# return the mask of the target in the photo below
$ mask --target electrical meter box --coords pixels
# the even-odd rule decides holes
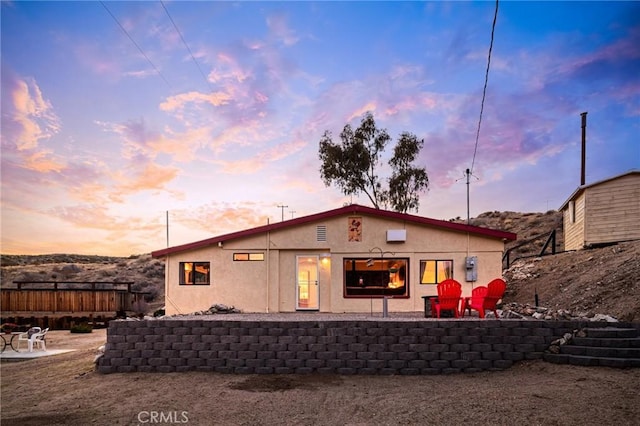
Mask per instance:
[[[477,256],[469,256],[465,258],[466,278],[466,282],[473,282],[477,281]]]

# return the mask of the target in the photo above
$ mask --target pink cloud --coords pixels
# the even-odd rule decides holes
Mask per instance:
[[[48,148],[41,146],[50,141],[53,136],[60,131],[60,123],[51,104],[43,95],[37,83],[33,80],[20,78],[8,70],[2,77],[2,91],[8,95],[2,97],[2,165],[4,169],[12,161],[17,167],[41,174],[48,174],[60,172],[67,167],[67,161]]]
[[[188,104],[200,104],[202,103],[211,105],[215,107],[226,105],[232,100],[232,96],[228,93],[222,92],[213,92],[209,94],[205,94],[197,92],[190,92],[170,97],[159,105],[160,110],[168,112],[183,109]]]
[[[24,167],[40,173],[60,172],[66,167],[65,163],[59,159],[53,158],[50,151],[40,151],[24,157]]]
[[[7,116],[6,120],[13,122],[15,126],[9,128],[14,131],[10,133],[3,131],[3,139],[8,138],[20,151],[36,149],[41,141],[49,138],[58,132],[60,128],[59,120],[55,113],[49,101],[44,98],[40,89],[36,82],[19,79],[13,79],[9,78],[3,80],[4,90],[11,102],[7,103],[3,102],[3,115]]]
[[[638,40],[640,37],[640,27],[631,30],[631,37],[618,39],[614,44],[607,45],[600,49],[589,53],[588,55],[580,56],[563,62],[559,70],[562,73],[571,74],[591,64],[603,61],[619,62],[631,59],[631,60],[640,58],[640,48],[638,45]]]
[[[118,183],[111,194],[111,197],[115,200],[120,200],[125,196],[144,191],[159,191],[164,190],[165,185],[174,180],[179,175],[179,169],[174,167],[166,167],[151,163],[147,163],[126,172],[119,172],[113,175]]]
[[[272,15],[267,18],[267,25],[274,36],[286,46],[291,46],[297,43],[300,39],[291,28],[287,25],[287,21],[285,16],[280,14],[281,15]]]
[[[211,138],[210,134],[212,130],[207,127],[200,127],[198,128],[190,128],[183,132],[175,132],[168,128],[165,130],[165,134],[160,135],[156,138],[148,142],[148,146],[155,151],[156,154],[163,153],[170,155],[175,161],[185,163],[196,159],[196,152],[200,147],[207,146],[208,142]]]
[[[492,103],[486,105],[474,165],[474,174],[481,177],[485,170],[511,169],[522,163],[536,164],[542,157],[552,157],[566,149],[567,145],[557,140],[550,140],[558,122],[552,117],[545,116],[544,112],[535,112],[523,107],[520,96],[492,97]],[[465,116],[473,116],[472,111],[462,105],[459,110],[452,114],[446,122],[443,129],[428,133],[425,138],[425,146],[420,156],[421,161],[427,165],[431,183],[439,187],[448,188],[464,175],[464,170],[471,167],[473,158],[477,127],[477,119],[469,120]],[[493,172],[487,177],[500,180],[501,174]]]
[[[160,218],[154,220],[149,218],[138,217],[133,215],[125,217],[119,217],[110,212],[100,204],[80,204],[53,208],[48,211],[48,214],[76,227],[100,230],[110,232],[114,236],[125,236],[133,231],[137,232],[146,231],[157,231],[163,227]]]
[[[191,228],[204,230],[216,235],[224,234],[244,229],[247,229],[266,224],[267,216],[265,213],[272,206],[268,206],[262,203],[246,202],[242,202],[231,205],[224,203],[213,203],[202,206],[195,209],[181,210],[172,210],[170,213],[172,221],[180,223],[180,225]]]
[[[252,73],[249,71],[242,68],[236,60],[231,55],[224,53],[219,53],[216,55],[217,63],[213,70],[210,72],[208,77],[211,82],[216,83],[220,83],[226,86],[230,83],[241,83],[251,77]]]
[[[221,164],[222,168],[221,172],[229,174],[240,174],[253,173],[265,167],[269,164],[283,159],[303,149],[308,143],[302,140],[295,140],[290,142],[278,145],[260,152],[253,157],[246,159],[234,161],[213,161],[217,164]]]

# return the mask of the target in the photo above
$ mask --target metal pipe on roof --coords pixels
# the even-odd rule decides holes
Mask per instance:
[[[586,179],[585,180],[586,157],[586,132],[587,112],[581,113],[582,131],[582,138],[581,161],[581,175],[580,186],[585,185]]]

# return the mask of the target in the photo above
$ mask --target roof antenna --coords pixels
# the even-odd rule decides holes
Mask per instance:
[[[470,225],[470,177],[473,176],[477,178],[475,179],[479,179],[474,175],[473,175],[471,171],[468,167],[465,171],[467,190],[467,225]],[[460,180],[459,178],[456,182]]]
[[[467,225],[470,225],[470,177],[471,173],[469,168],[467,168],[466,171],[466,175],[467,195]]]

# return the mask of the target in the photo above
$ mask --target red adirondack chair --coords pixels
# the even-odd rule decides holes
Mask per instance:
[[[435,313],[435,317],[439,318],[442,310],[453,311],[454,317],[458,318],[460,315],[461,299],[462,288],[460,283],[453,279],[446,279],[438,284],[437,287],[438,297],[431,300],[432,317]]]
[[[482,305],[487,294],[488,290],[486,286],[478,286],[472,290],[472,294],[471,297],[465,297],[463,312],[464,315],[464,310],[467,310],[469,316],[471,313],[471,305],[478,306]]]
[[[506,288],[506,284],[504,280],[498,278],[491,281],[487,286],[486,295],[482,298],[474,299],[472,294],[471,298],[468,302],[467,306],[469,309],[469,314],[471,309],[478,310],[480,318],[485,318],[486,311],[493,311],[497,319],[498,318],[498,314],[496,310],[496,306],[498,302],[503,296]]]

